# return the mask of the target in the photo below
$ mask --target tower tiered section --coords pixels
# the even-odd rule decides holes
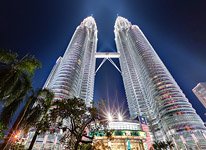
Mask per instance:
[[[155,51],[138,26],[132,24],[126,19],[122,17],[117,17],[115,24],[115,38],[117,49],[120,54],[120,64],[127,98],[129,109],[130,115],[134,118],[139,115],[147,117],[150,124],[150,128],[154,134],[155,140],[164,140],[169,139],[175,141],[176,144],[178,144],[179,148],[184,148],[187,146],[192,148],[197,145],[197,140],[199,141],[199,145],[206,144],[204,136],[206,129],[200,117],[196,113],[192,106],[163,63],[160,59]]]
[[[54,100],[63,100],[75,97],[81,98],[81,99],[85,100],[86,106],[91,107],[92,105],[94,88],[95,66],[96,61],[95,56],[96,51],[97,47],[97,29],[96,24],[94,18],[90,16],[84,19],[81,23],[76,29],[70,42],[63,56],[58,58],[43,88],[49,88],[54,94]],[[39,135],[34,146],[35,149],[61,149],[63,148],[60,144],[59,140],[62,135],[62,129],[54,135],[47,133],[44,135]],[[63,126],[69,125],[65,119],[63,122]],[[31,136],[34,132],[29,132]]]
[[[95,21],[93,17],[87,17],[76,29],[76,30],[63,56],[58,59],[44,86],[45,88],[49,88],[54,92],[55,96],[55,100],[74,97],[78,97],[84,99],[87,106],[89,106],[93,99],[95,68],[95,63],[96,61],[95,56],[97,45],[97,29]]]
[[[122,75],[126,94],[131,119],[140,116],[140,118],[147,118],[150,129],[153,134],[155,140],[172,140],[178,150],[187,148],[196,149],[200,149],[206,145],[206,129],[203,122],[194,109],[161,60],[138,26],[132,24],[126,19],[122,17],[117,17],[114,29],[117,52],[96,52],[97,46],[97,29],[95,21],[93,17],[86,17],[77,28],[63,56],[58,58],[43,88],[50,88],[55,94],[54,100],[58,100],[76,97],[84,99],[87,106],[90,107],[93,99],[94,83],[95,75],[107,59]],[[38,139],[37,142],[41,143],[40,148],[59,147],[59,134],[53,136],[48,135]],[[100,58],[103,59],[102,63],[95,69],[96,58]],[[119,58],[121,69],[113,62],[112,58]]]

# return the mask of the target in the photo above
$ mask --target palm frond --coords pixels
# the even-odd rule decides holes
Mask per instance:
[[[18,55],[16,54],[18,53],[14,53],[10,51],[6,51],[2,49],[0,49],[0,62],[5,64],[9,64],[15,61],[16,61]]]
[[[25,96],[27,92],[26,90],[22,90],[18,95],[15,100],[8,104],[9,105],[4,105],[3,111],[2,112],[0,116],[0,120],[1,120],[6,124],[8,124],[11,118],[16,111],[19,107],[19,106],[24,100]]]
[[[14,74],[10,73],[12,74],[6,74],[4,78],[2,79],[5,79],[1,82],[0,89],[0,98],[2,98],[2,99],[9,96],[12,88],[12,84],[13,86],[15,81],[16,82],[18,78],[17,75],[18,74]]]
[[[54,93],[49,89],[45,88],[41,90],[43,91],[41,92],[46,93],[46,97],[48,100],[52,100],[54,97]]]
[[[29,75],[33,75],[35,70],[41,67],[41,63],[35,58],[32,56],[28,56],[24,57],[17,65],[17,68],[23,72],[25,72],[29,74]]]
[[[12,87],[9,93],[9,95],[6,100],[3,101],[5,101],[4,104],[6,106],[10,105],[10,103],[11,103],[17,99],[21,99],[23,100],[26,95],[31,89],[31,82],[26,75],[23,75],[22,79],[20,79],[22,78],[18,79],[17,83],[13,86]]]
[[[12,68],[10,65],[5,65],[7,66],[1,66],[0,71],[0,83],[2,83],[6,80],[4,79],[8,79],[8,77],[12,74],[10,72]]]
[[[2,89],[1,94],[3,96],[3,100],[4,102],[8,102],[8,104],[10,100],[11,102],[15,100],[20,92],[22,84],[20,80],[18,78],[16,74],[13,74],[13,75],[9,80],[4,83],[4,85],[2,85]],[[16,88],[19,89],[15,91],[12,89]]]
[[[39,108],[34,108],[28,115],[26,119],[28,123],[29,122],[31,124],[35,124],[38,120],[39,122],[39,120],[42,115],[43,114],[39,112],[41,112],[41,109]]]
[[[21,104],[22,101],[23,100],[20,99],[16,100],[17,101],[11,103],[11,104],[6,107],[4,107],[2,111],[0,116],[0,120],[2,121],[4,125],[8,126],[10,122],[12,117],[16,111],[19,107],[20,103]]]
[[[51,102],[54,96],[53,92],[47,89],[42,89],[40,90],[39,90],[34,93],[29,97],[30,105],[27,110],[24,117],[23,121],[22,121],[20,126],[24,129],[28,129],[28,128],[37,126],[37,122],[39,122],[44,114],[46,114],[51,105]]]

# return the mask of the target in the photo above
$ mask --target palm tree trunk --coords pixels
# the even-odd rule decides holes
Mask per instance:
[[[75,144],[74,149],[74,150],[78,150],[78,147],[81,139],[79,138],[78,138]]]
[[[11,136],[12,132],[10,131],[12,131],[11,129],[7,136],[4,140],[4,141],[1,145],[0,149],[4,150],[5,149],[6,149],[9,143],[9,140]]]
[[[81,129],[80,133],[77,137],[77,140],[74,147],[74,150],[78,150],[78,147],[80,142],[82,138],[82,134],[88,124],[90,124],[93,120],[93,118],[89,119],[84,125],[83,123],[82,130]]]
[[[20,119],[21,114],[22,112],[20,114],[10,129],[9,132],[4,140],[5,141],[1,144],[1,148],[0,149],[4,150],[7,146],[9,143],[10,138],[11,138],[13,133],[17,127],[18,123]]]
[[[6,149],[9,143],[9,141],[12,136],[13,132],[17,130],[25,115],[27,110],[30,105],[31,101],[31,100],[32,99],[28,100],[25,106],[18,116],[16,120],[13,125],[9,131],[9,134],[8,132],[7,136],[1,146],[1,148],[2,150]]]
[[[36,130],[31,142],[29,147],[28,150],[32,150],[33,147],[35,142],[38,135],[38,131]]]

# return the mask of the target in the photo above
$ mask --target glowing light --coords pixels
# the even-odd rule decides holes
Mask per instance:
[[[16,140],[20,137],[21,133],[21,131],[16,131],[13,135],[14,140]]]
[[[122,118],[121,114],[118,114],[118,119],[119,121],[123,121],[123,116]]]
[[[109,112],[108,115],[108,120],[111,121],[113,120],[113,118],[111,114]]]
[[[18,137],[18,135],[14,135],[14,138],[17,139]]]

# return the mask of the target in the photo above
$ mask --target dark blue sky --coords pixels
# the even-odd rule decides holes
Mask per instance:
[[[57,58],[63,54],[75,29],[84,18],[92,14],[96,20],[98,29],[98,51],[116,51],[114,40],[114,24],[117,14],[129,19],[133,24],[137,24],[142,30],[181,88],[204,121],[206,121],[204,114],[206,110],[197,99],[191,91],[194,86],[199,82],[206,81],[206,8],[206,2],[197,0],[193,1],[181,0],[154,0],[88,0],[63,0],[59,1],[49,0],[9,0],[0,2],[0,47],[10,49],[17,52],[22,56],[28,53],[36,56],[42,63],[42,69],[38,70],[34,78],[34,87],[41,87],[45,81]],[[126,106],[124,90],[121,77],[112,65],[108,61],[96,75],[95,92],[94,100],[110,97],[109,98],[112,105],[119,103],[120,106]],[[96,62],[99,64],[100,60]]]

